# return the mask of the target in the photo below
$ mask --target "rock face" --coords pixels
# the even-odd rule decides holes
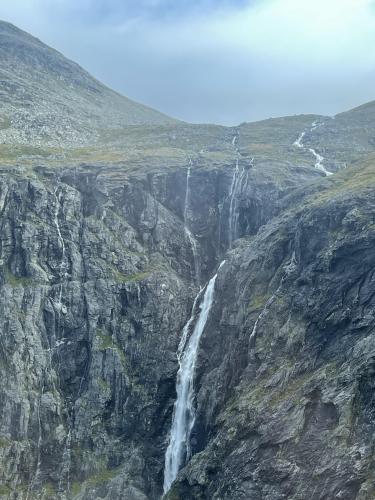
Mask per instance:
[[[41,130],[31,127],[31,135],[20,121],[21,135],[3,135],[6,146],[16,150],[15,164],[0,156],[0,498],[12,500],[53,499],[86,500],[97,499],[156,500],[162,498],[164,463],[176,395],[177,347],[197,292],[217,271],[220,261],[226,260],[218,272],[212,306],[200,340],[194,381],[196,416],[190,439],[192,459],[181,469],[165,499],[371,500],[375,497],[374,456],[375,411],[373,402],[375,345],[374,320],[375,168],[371,119],[374,106],[370,104],[332,119],[313,116],[287,117],[231,128],[190,125],[166,121],[158,127],[112,121],[111,139],[100,162],[37,160],[17,153],[17,147],[32,143]],[[44,55],[46,78],[67,77],[70,70],[87,82],[91,78],[34,39],[5,23],[0,30],[0,48],[6,44],[9,66]],[[329,171],[343,170],[328,178],[314,167],[316,160],[310,149],[322,156]],[[47,69],[50,59],[59,60],[64,68]],[[305,130],[304,149],[294,145]],[[122,159],[108,155],[115,147]]]
[[[195,456],[182,472],[167,498],[202,499],[208,498],[321,499],[325,498],[370,499],[374,497],[373,454],[374,409],[373,404],[374,320],[373,258],[375,201],[373,188],[353,194],[329,189],[310,196],[306,207],[291,210],[265,227],[257,236],[238,245],[222,269],[215,308],[201,344],[200,364],[197,374],[197,400],[199,420],[194,429]]]
[[[118,94],[104,86],[76,64],[66,58],[37,39],[10,24],[0,21],[0,79],[1,83],[0,132],[1,143],[20,145],[26,150],[48,145],[52,147],[89,145],[98,140],[100,136],[100,129],[115,128],[130,125],[163,124],[174,123],[174,120],[156,111],[134,102]]]
[[[1,183],[1,368],[4,382],[1,386],[2,493],[11,498],[94,498],[119,498],[160,498],[164,455],[174,396],[177,364],[175,354],[182,328],[188,316],[197,287],[193,251],[185,230],[187,223],[197,237],[198,258],[202,279],[210,275],[224,251],[228,241],[229,192],[233,170],[193,171],[190,182],[191,196],[186,198],[187,168],[144,178],[128,178],[118,167],[116,181],[110,169],[66,169],[58,173],[39,167],[25,173],[3,172]],[[263,190],[261,175],[258,182],[243,183],[239,232],[254,231],[278,209],[285,189]],[[248,219],[249,202],[252,208],[253,220]]]

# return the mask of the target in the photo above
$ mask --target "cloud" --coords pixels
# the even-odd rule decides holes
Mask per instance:
[[[331,114],[374,98],[373,81],[375,66],[375,9],[373,0],[260,0],[251,2],[244,0],[120,0],[54,0],[13,0],[0,5],[0,16],[19,24],[79,62],[106,83],[129,96],[189,121],[212,121],[230,124],[277,115],[310,112]]]

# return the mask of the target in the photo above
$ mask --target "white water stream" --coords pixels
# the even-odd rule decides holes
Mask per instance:
[[[58,240],[60,245],[62,254],[61,253],[60,270],[59,272],[60,276],[60,280],[59,295],[58,302],[55,302],[54,304],[58,314],[58,321],[60,318],[60,314],[61,312],[65,314],[67,312],[65,307],[62,302],[63,285],[67,275],[66,270],[67,272],[66,251],[65,242],[61,232],[59,221],[59,212],[61,208],[61,202],[60,195],[58,192],[58,186],[54,191],[54,195],[56,203],[55,208],[54,221],[56,228],[58,236]]]
[[[195,279],[198,285],[200,285],[200,261],[199,256],[198,245],[196,240],[189,227],[190,202],[191,196],[190,189],[191,167],[191,159],[190,161],[190,165],[187,171],[186,182],[185,207],[184,205],[184,228],[185,234],[189,243],[193,254],[194,264]]]
[[[37,449],[37,460],[36,469],[34,474],[28,486],[25,497],[25,500],[29,500],[31,494],[34,488],[38,483],[39,478],[41,470],[41,450],[43,439],[42,430],[41,411],[40,406],[41,408],[41,400],[43,396],[45,387],[44,386],[44,382],[43,380],[40,394],[37,405],[38,434]]]
[[[65,247],[65,243],[61,231],[59,221],[59,213],[61,206],[60,196],[58,192],[58,185],[53,192],[55,203],[54,222],[57,232],[59,244],[61,248],[61,259],[59,267],[59,273],[60,281],[58,297],[57,301],[53,301],[57,314],[57,330],[59,329],[60,323],[60,315],[63,310],[62,299],[63,287],[63,283],[66,276]],[[43,440],[42,434],[41,405],[41,401],[44,393],[45,383],[43,379],[41,391],[37,405],[38,434],[37,449],[37,460],[36,469],[28,487],[26,494],[26,500],[28,500],[31,493],[38,482],[41,471],[41,448]],[[53,348],[51,342],[48,350],[49,358],[49,369],[52,373],[52,354]],[[52,380],[52,384],[55,391],[56,389],[53,379]],[[56,339],[55,341],[55,347],[57,344]],[[46,376],[44,373],[42,377]]]
[[[176,388],[177,398],[175,402],[169,443],[165,457],[164,484],[164,494],[169,490],[181,467],[185,465],[191,456],[190,437],[195,421],[194,392],[194,383],[195,369],[199,348],[199,342],[207,322],[213,302],[214,298],[215,283],[217,278],[218,272],[217,272],[208,283],[204,291],[203,298],[199,306],[199,312],[197,317],[197,305],[201,299],[203,289],[199,292],[195,300],[191,316],[183,330],[181,339],[177,354],[180,367],[177,376]],[[195,321],[195,326],[189,338],[189,333]],[[221,267],[225,261],[220,264],[218,271]]]
[[[244,167],[240,168],[239,165],[239,161],[237,158],[236,165],[233,175],[229,195],[229,209],[228,232],[228,243],[229,249],[231,249],[234,241],[238,238],[239,204],[239,196],[247,184],[248,180],[248,171]]]
[[[239,162],[241,155],[238,145],[238,136],[233,136],[232,143],[231,143],[236,153],[236,165],[233,173],[232,180],[228,196],[229,202],[228,227],[228,246],[231,250],[234,241],[239,237],[238,225],[239,219],[239,202],[240,194],[242,193],[248,182],[249,170],[248,168],[240,167]],[[254,167],[254,158],[251,158],[250,165]]]
[[[294,143],[294,147],[295,146],[301,149],[308,150],[315,158],[315,163],[314,168],[322,172],[327,176],[333,175],[333,173],[329,171],[324,167],[323,163],[325,159],[322,155],[319,154],[316,150],[312,148],[308,148],[304,145],[303,140],[306,134],[305,130]],[[315,121],[310,128],[310,132],[312,132],[316,129],[324,124],[323,122],[319,123]]]
[[[236,237],[236,224],[235,217],[236,195],[239,175],[239,162],[237,158],[235,169],[233,173],[232,181],[229,194],[230,205],[229,206],[229,219],[228,224],[229,230],[228,232],[229,248],[231,248],[234,240]]]
[[[59,244],[61,248],[61,258],[59,268],[60,281],[59,288],[58,301],[54,301],[54,306],[56,311],[57,323],[56,325],[57,333],[59,333],[61,320],[61,314],[67,314],[67,309],[62,300],[64,285],[68,276],[67,270],[68,268],[68,263],[66,259],[66,245],[61,231],[59,219],[59,213],[62,208],[61,201],[61,191],[60,194],[58,184],[54,191],[55,202],[55,208],[54,221],[57,232]],[[71,458],[71,449],[72,431],[71,420],[69,417],[68,422],[68,432],[65,441],[61,464],[60,477],[58,487],[58,491],[60,492],[64,490],[64,481],[66,484],[67,491],[70,492],[70,480]],[[54,350],[64,343],[64,340],[55,340]]]

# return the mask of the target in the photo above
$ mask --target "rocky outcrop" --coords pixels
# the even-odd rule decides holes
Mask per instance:
[[[145,488],[143,474],[146,460],[151,462],[159,443],[147,447],[147,460],[140,446],[140,436],[153,435],[162,440],[163,415],[160,403],[169,391],[169,379],[174,368],[173,352],[177,335],[187,313],[191,291],[184,276],[173,271],[167,259],[157,249],[145,250],[143,238],[155,228],[154,213],[144,211],[144,228],[135,230],[113,204],[98,205],[96,188],[80,190],[80,178],[74,187],[57,179],[17,179],[9,175],[1,183],[2,208],[1,227],[2,270],[1,277],[1,366],[3,383],[1,387],[2,491],[18,498],[36,498],[42,494],[51,496],[77,494],[83,482],[81,498],[92,498],[90,491],[115,476],[120,465],[127,458],[133,486],[151,492],[155,487],[152,481]],[[178,243],[184,246],[184,235],[171,214],[166,213],[168,237],[160,223],[159,230],[171,254]],[[122,478],[117,478],[117,488],[124,488],[130,476],[124,469]]]
[[[373,278],[374,260],[371,250],[374,244],[374,190],[359,182],[360,174],[342,184],[318,185],[299,209],[295,208],[269,223],[256,237],[242,241],[231,253],[218,277],[218,291],[215,306],[201,342],[200,361],[197,376],[197,410],[199,417],[194,430],[195,456],[182,471],[167,498],[202,499],[210,498],[233,499],[321,499],[325,498],[370,499],[374,496],[373,434],[375,425],[372,396],[374,348],[374,299]]]
[[[0,93],[1,97],[0,110],[0,134],[1,144],[5,143],[20,146],[25,154],[33,154],[36,148],[54,147],[77,147],[94,143],[100,139],[101,132],[108,128],[118,128],[131,125],[170,124],[178,122],[157,111],[130,100],[116,93],[99,82],[75,63],[67,59],[63,55],[49,47],[36,38],[8,23],[0,20],[0,76],[1,84]]]
[[[185,230],[187,223],[196,239],[202,284],[212,272],[228,245],[229,193],[235,165],[209,170],[193,166],[188,200],[186,194],[187,168],[134,177],[126,175],[122,168],[110,169],[81,167],[55,171],[46,168],[3,170],[1,181],[1,352],[1,492],[4,498],[94,498],[159,498],[161,494],[164,455],[174,399],[177,343],[197,289],[193,251]],[[290,191],[290,185],[265,183],[263,174],[249,169],[238,193],[239,233],[253,233],[282,208],[282,201]]]

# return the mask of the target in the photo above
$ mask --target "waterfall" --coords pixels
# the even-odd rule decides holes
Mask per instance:
[[[59,268],[59,274],[60,280],[59,287],[58,302],[54,301],[54,305],[56,312],[57,323],[56,326],[57,334],[59,334],[61,323],[61,314],[67,314],[67,309],[62,300],[63,294],[63,288],[68,276],[68,263],[66,259],[66,245],[61,231],[59,219],[59,213],[62,208],[61,203],[61,192],[59,193],[58,183],[54,191],[55,203],[54,223],[57,231],[59,245],[61,249],[61,258]],[[70,491],[71,450],[72,432],[72,427],[71,416],[68,419],[68,432],[65,441],[61,464],[60,475],[58,486],[58,491],[62,492],[64,488],[63,484],[66,479],[67,492],[71,492]],[[54,348],[50,344],[50,367],[52,367],[52,361],[51,356],[52,350],[57,349],[60,345],[64,344],[64,340],[55,340]]]
[[[315,157],[316,161],[315,165],[315,169],[322,171],[326,176],[334,175],[333,174],[333,173],[327,170],[323,165],[324,157],[322,156],[318,153],[312,148],[309,148],[309,150]]]
[[[299,148],[304,149],[303,140],[306,134],[305,130],[304,132],[302,132],[296,141],[295,141],[293,145]]]
[[[190,159],[190,166],[188,167],[186,179],[186,189],[184,211],[184,228],[185,234],[190,245],[192,252],[194,261],[194,265],[195,279],[199,286],[200,283],[200,262],[197,242],[191,231],[189,227],[190,199],[191,198],[190,191],[191,164],[191,160]]]
[[[71,419],[69,419],[69,428],[65,443],[62,459],[58,489],[59,493],[64,491],[64,486],[63,484],[66,480],[66,488],[69,494],[71,489],[70,478],[71,467],[72,463],[71,452],[72,430],[72,426]]]
[[[236,236],[236,231],[235,224],[234,220],[235,216],[236,194],[238,182],[239,172],[239,162],[237,158],[235,170],[233,174],[232,181],[229,194],[230,203],[229,210],[229,224],[228,222],[229,230],[228,235],[229,245],[230,249],[234,240]]]
[[[190,437],[195,421],[194,394],[194,384],[195,367],[198,354],[199,342],[207,322],[213,302],[215,284],[218,273],[209,281],[204,291],[203,298],[199,306],[199,313],[196,319],[197,305],[202,295],[203,291],[199,292],[195,300],[191,316],[183,330],[181,339],[177,354],[180,367],[177,376],[176,388],[177,398],[175,403],[169,442],[165,457],[164,484],[164,494],[169,490],[181,467],[184,466],[191,456],[190,441]],[[190,331],[196,318],[195,326],[189,338]],[[225,261],[220,264],[218,271],[221,268]]]
[[[45,389],[44,380],[42,383],[40,394],[37,405],[38,434],[37,447],[37,462],[35,472],[28,486],[25,497],[25,500],[28,500],[30,495],[34,488],[38,483],[39,477],[41,473],[41,455],[43,440],[42,430],[41,411],[40,412],[41,402]]]
[[[236,165],[233,175],[229,193],[229,206],[228,229],[228,242],[229,248],[232,248],[233,241],[238,238],[238,218],[239,220],[238,201],[239,195],[243,188],[245,176],[246,173],[246,183],[247,181],[248,171],[247,174],[245,168],[239,169],[239,161],[237,158]]]
[[[323,163],[325,159],[323,156],[318,153],[315,149],[311,148],[306,148],[303,142],[303,140],[306,134],[306,130],[300,134],[298,139],[292,144],[301,149],[306,149],[315,157],[315,161],[314,168],[322,172],[327,176],[333,175],[333,173],[329,171],[324,167]],[[310,131],[311,133],[319,127],[324,125],[324,121],[320,123],[316,121],[314,121],[311,126]]]
[[[66,259],[66,249],[59,222],[59,214],[61,207],[60,193],[58,191],[58,184],[52,193],[55,199],[54,222],[56,229],[58,242],[61,249],[61,258],[59,266],[59,274],[60,280],[58,296],[58,300],[52,300],[57,314],[57,330],[59,330],[60,324],[60,316],[61,312],[66,313],[66,308],[62,305],[63,284],[66,277],[66,270],[67,266]],[[28,500],[30,495],[33,491],[39,480],[39,477],[41,473],[41,450],[43,442],[41,410],[41,403],[45,388],[45,382],[46,372],[43,372],[43,379],[40,393],[36,409],[38,425],[37,458],[36,469],[27,489],[25,498]],[[64,342],[60,340],[56,341],[55,337],[53,348],[50,340],[48,340],[49,344],[48,353],[49,358],[48,361],[50,371],[52,374],[52,351]],[[51,383],[55,392],[58,392],[52,376],[51,379]]]
[[[54,191],[54,195],[56,203],[55,207],[54,222],[56,227],[58,238],[59,244],[61,248],[61,251],[60,272],[59,271],[60,276],[59,299],[57,303],[55,301],[55,306],[58,312],[58,319],[60,319],[60,312],[66,313],[66,310],[62,303],[63,284],[65,279],[67,275],[66,270],[67,270],[66,255],[66,251],[65,242],[61,232],[59,221],[59,212],[61,207],[61,203],[60,196],[58,193],[58,186]]]
[[[257,318],[253,327],[252,332],[249,339],[250,344],[254,342],[256,337],[259,323],[268,313],[270,307],[276,298],[276,296],[278,292],[280,287],[279,287],[277,291],[268,299],[264,307],[261,312]]]

